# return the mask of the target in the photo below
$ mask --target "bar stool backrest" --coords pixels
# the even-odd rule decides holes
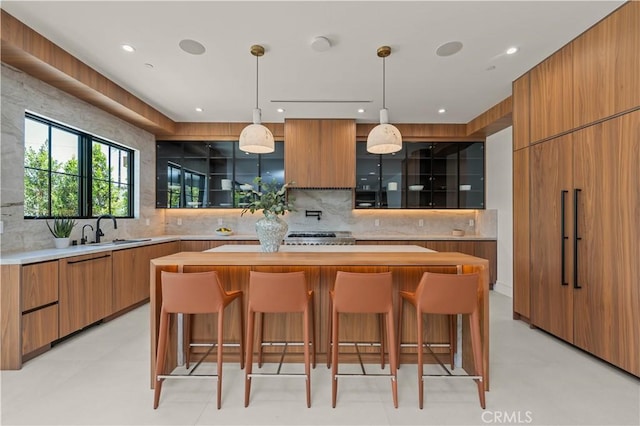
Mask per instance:
[[[249,303],[252,310],[258,312],[282,313],[287,312],[304,312],[308,305],[308,293],[306,280],[304,271],[275,273],[250,271],[249,294]]]
[[[479,274],[448,274],[425,272],[423,275],[416,291],[417,306],[420,311],[437,314],[469,314],[475,311],[478,306],[478,296]]]
[[[393,299],[392,294],[393,285],[391,272],[375,273],[358,273],[338,271],[336,277],[334,289],[334,305],[337,310],[342,312],[363,313],[376,313],[385,312],[391,308]]]
[[[224,291],[219,281],[217,272],[213,271],[189,273],[178,273],[162,271],[161,276],[161,280],[163,303],[163,308],[170,313],[209,313],[216,312],[223,304]]]

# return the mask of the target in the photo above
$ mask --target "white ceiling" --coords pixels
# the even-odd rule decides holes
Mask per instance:
[[[379,46],[390,45],[393,53],[386,60],[386,102],[391,122],[436,123],[466,123],[511,94],[511,82],[623,3],[619,1],[284,1],[231,2],[213,1],[2,1],[2,8],[67,51],[157,109],[175,121],[250,121],[255,103],[256,60],[249,52],[251,44],[263,44],[267,53],[259,60],[260,80],[259,102],[265,122],[281,122],[286,118],[354,118],[360,122],[376,122],[382,103],[382,61],[375,53]],[[185,53],[177,46],[182,39],[195,39],[207,48],[206,54],[196,56]],[[435,56],[436,47],[450,41],[460,41],[465,45],[458,54],[448,57]],[[311,50],[310,42],[316,35],[330,38],[333,48],[321,53]],[[120,47],[125,42],[137,48],[134,54],[124,52]],[[507,56],[504,52],[511,45],[521,49],[514,55]],[[304,101],[361,101],[357,102],[273,102],[279,100]],[[447,114],[437,114],[440,107],[447,108]],[[358,108],[367,109],[363,115],[356,112]],[[275,112],[278,107],[285,108],[285,113]],[[202,107],[204,112],[196,112],[195,107]]]

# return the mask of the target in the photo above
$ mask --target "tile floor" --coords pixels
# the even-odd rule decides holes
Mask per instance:
[[[22,370],[1,372],[1,425],[361,425],[472,425],[495,424],[568,425],[640,425],[640,380],[618,370],[562,342],[511,318],[511,298],[491,292],[491,390],[487,395],[487,409],[483,411],[479,406],[475,384],[469,380],[431,379],[425,386],[425,409],[419,410],[417,406],[415,366],[405,365],[399,371],[399,409],[393,409],[388,379],[340,380],[337,408],[331,408],[330,372],[322,363],[312,372],[312,408],[306,408],[302,379],[254,380],[249,408],[243,407],[243,371],[235,364],[225,364],[222,409],[216,410],[214,383],[206,380],[165,382],[159,409],[152,410],[153,391],[149,388],[149,358],[148,307],[144,306],[111,322],[91,328],[24,365]]]

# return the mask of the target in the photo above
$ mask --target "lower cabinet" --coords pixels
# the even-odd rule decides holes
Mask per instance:
[[[151,259],[168,255],[179,251],[179,241],[165,243],[115,251],[112,252],[113,279],[113,303],[112,308],[113,312],[117,312],[150,298],[149,269]]]
[[[60,259],[59,305],[59,326],[60,338],[70,334],[104,318],[113,313],[112,304],[112,252],[107,252]]]

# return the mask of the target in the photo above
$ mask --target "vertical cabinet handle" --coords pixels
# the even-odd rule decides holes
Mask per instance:
[[[566,234],[565,221],[565,196],[569,191],[565,190],[561,190],[561,221],[560,219],[561,226],[561,285],[568,285],[568,283],[565,279],[566,271],[566,261],[565,263],[566,251],[565,242],[569,237],[564,234]]]
[[[575,188],[574,191],[574,241],[573,247],[574,251],[573,274],[573,286],[576,290],[582,288],[578,282],[578,243],[581,238],[578,234],[578,200],[581,189]]]

